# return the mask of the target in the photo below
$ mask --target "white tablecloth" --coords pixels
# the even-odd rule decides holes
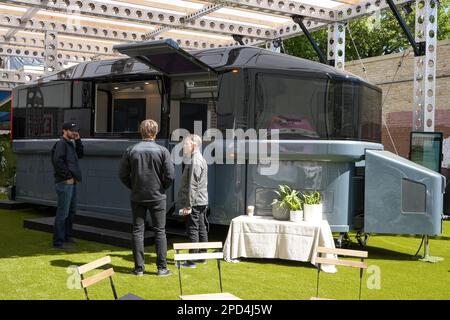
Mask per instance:
[[[301,222],[281,221],[269,216],[255,216],[251,217],[243,215],[233,219],[230,225],[227,238],[223,247],[224,259],[229,262],[241,257],[252,258],[275,258],[300,261],[305,262],[311,262],[314,266],[317,254],[316,250],[317,246],[334,248],[334,242],[329,224],[325,219],[319,223]],[[332,273],[337,271],[334,266],[326,265],[322,265],[321,270]],[[331,254],[326,257],[333,257]]]

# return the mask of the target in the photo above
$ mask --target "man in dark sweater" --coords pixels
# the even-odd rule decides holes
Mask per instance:
[[[167,149],[157,144],[155,140],[158,130],[158,124],[153,120],[148,119],[142,122],[140,126],[142,141],[128,148],[123,155],[120,167],[119,175],[120,179],[131,191],[130,199],[133,218],[133,253],[135,265],[134,274],[141,277],[144,273],[144,243],[145,221],[147,210],[150,212],[153,228],[155,231],[155,245],[157,256],[157,260],[158,276],[168,276],[172,274],[171,270],[167,269],[167,242],[165,230],[166,218],[166,197],[165,190],[169,188],[173,183],[175,172],[170,153]]]
[[[55,218],[53,244],[54,248],[64,249],[68,249],[67,243],[73,243],[72,234],[73,220],[76,213],[77,197],[77,184],[81,182],[82,178],[81,170],[77,159],[83,158],[83,146],[80,138],[79,129],[75,122],[65,122],[62,127],[63,131],[63,135],[59,141],[57,141],[52,150],[52,161],[54,169],[55,187],[57,195],[57,209]]]

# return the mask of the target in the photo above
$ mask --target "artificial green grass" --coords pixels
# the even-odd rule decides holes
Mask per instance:
[[[22,220],[40,216],[32,209],[14,211],[0,210],[0,299],[85,299],[83,289],[68,289],[73,280],[67,272],[67,267],[71,265],[80,265],[107,255],[111,256],[115,273],[114,278],[118,294],[122,295],[131,292],[146,299],[178,299],[179,291],[177,271],[173,263],[173,249],[168,252],[169,266],[174,272],[173,276],[161,279],[155,275],[156,268],[155,263],[156,256],[153,247],[146,247],[146,273],[144,277],[136,277],[131,274],[133,263],[131,250],[87,241],[79,240],[73,252],[61,252],[51,247],[51,234],[24,229]],[[362,299],[450,299],[450,222],[444,222],[444,235],[430,239],[430,253],[435,256],[445,257],[445,261],[435,264],[415,261],[413,257],[422,239],[415,237],[389,236],[371,236],[367,249],[369,253],[368,265],[379,267],[381,274],[380,289],[367,289],[367,282],[373,274],[365,273],[364,277]],[[291,261],[259,259],[246,259],[239,263],[222,263],[224,291],[229,292],[243,299],[308,299],[315,295],[315,288],[317,271],[311,264]],[[359,273],[357,269],[338,267],[338,274],[321,274],[320,297],[338,299],[358,299]],[[182,269],[184,294],[220,292],[215,260],[194,269]],[[89,292],[92,299],[112,299],[112,293],[107,280],[90,288]],[[172,248],[172,243],[183,239],[172,239],[167,247]],[[354,242],[352,248],[359,249]]]

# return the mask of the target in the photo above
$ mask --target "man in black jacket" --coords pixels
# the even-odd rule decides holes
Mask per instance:
[[[52,161],[54,169],[55,187],[57,195],[57,208],[54,227],[53,247],[67,250],[66,243],[73,243],[72,234],[73,220],[76,212],[77,192],[77,184],[81,182],[82,178],[81,170],[77,159],[83,158],[83,146],[80,138],[79,129],[75,122],[65,122],[62,127],[63,131],[63,135],[59,141],[57,141],[52,150]]]
[[[155,244],[157,255],[157,260],[158,276],[167,276],[172,274],[171,270],[167,269],[167,242],[165,230],[166,218],[166,199],[165,190],[170,187],[174,179],[174,166],[169,151],[155,142],[156,135],[158,131],[158,124],[153,120],[148,119],[142,122],[140,126],[140,130],[142,137],[142,141],[128,148],[123,155],[119,173],[120,180],[132,191],[130,196],[133,219],[133,253],[135,265],[134,274],[141,277],[144,273],[144,243],[145,221],[147,210],[149,210],[155,234]]]

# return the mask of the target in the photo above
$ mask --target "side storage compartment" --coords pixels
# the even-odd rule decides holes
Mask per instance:
[[[386,151],[367,150],[365,161],[365,186],[364,207],[365,211],[364,220],[364,229],[366,233],[405,234],[439,235],[442,231],[443,197],[445,189],[445,177],[435,172],[390,152]]]

